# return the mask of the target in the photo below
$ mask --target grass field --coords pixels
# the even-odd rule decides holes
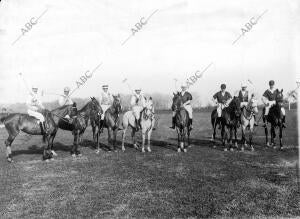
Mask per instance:
[[[60,130],[55,140],[55,149],[58,154],[54,161],[46,162],[41,161],[41,137],[33,137],[23,134],[17,137],[12,147],[15,163],[7,163],[5,156],[4,140],[7,136],[5,129],[0,129],[1,147],[0,152],[0,218],[39,218],[43,217],[64,218],[86,217],[90,218],[133,217],[169,218],[196,217],[235,217],[239,218],[248,217],[285,217],[300,216],[300,199],[298,166],[297,120],[296,111],[289,111],[287,120],[288,128],[284,130],[284,140],[285,148],[282,152],[264,146],[264,130],[259,126],[254,133],[255,151],[235,152],[223,152],[221,147],[213,149],[212,144],[209,140],[211,133],[210,119],[209,113],[194,113],[194,129],[192,133],[192,144],[187,153],[176,153],[177,145],[176,133],[168,128],[171,120],[170,113],[158,115],[158,129],[152,133],[152,153],[143,153],[134,149],[128,143],[126,152],[107,153],[105,150],[96,155],[93,146],[90,127],[84,135],[84,144],[80,147],[83,157],[73,159],[69,152],[72,141],[72,134]],[[101,139],[102,144],[107,144],[106,134]],[[120,132],[117,140],[121,139]],[[127,143],[131,141],[128,136]]]

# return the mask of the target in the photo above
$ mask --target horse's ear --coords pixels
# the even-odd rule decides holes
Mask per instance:
[[[152,100],[152,97],[150,95],[149,100]]]
[[[176,95],[173,91],[173,96],[177,96]]]
[[[94,98],[90,97],[91,100],[94,100],[92,99]]]
[[[281,89],[281,93],[283,93],[283,89]]]

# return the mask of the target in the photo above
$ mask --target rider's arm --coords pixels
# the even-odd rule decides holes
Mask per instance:
[[[65,104],[64,100],[65,99],[61,96],[58,101],[59,105],[59,106],[63,106]]]
[[[268,98],[267,91],[265,91],[262,97],[262,102],[266,105],[268,105]]]
[[[216,94],[214,94],[212,99],[215,104],[218,104],[217,96],[217,92]]]

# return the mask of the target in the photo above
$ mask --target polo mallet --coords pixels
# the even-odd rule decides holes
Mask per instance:
[[[178,91],[177,84],[178,81],[177,78],[172,79],[174,80],[174,83],[175,91]]]
[[[123,81],[122,79],[122,83],[126,83],[127,86],[129,90],[133,93],[134,93],[133,89],[132,88],[128,82],[128,80],[126,77]]]
[[[25,78],[22,73],[20,73],[18,74],[23,82],[23,83],[25,86],[27,90],[30,94],[32,94],[31,90],[28,85],[27,80],[26,82]]]

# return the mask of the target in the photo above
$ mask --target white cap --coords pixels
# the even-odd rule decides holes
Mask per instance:
[[[247,83],[246,82],[242,82],[241,85],[241,87],[247,87]]]
[[[38,89],[38,86],[35,84],[33,84],[32,87],[32,89]]]
[[[69,87],[65,87],[64,90],[64,92],[69,92],[70,90],[70,88]]]

